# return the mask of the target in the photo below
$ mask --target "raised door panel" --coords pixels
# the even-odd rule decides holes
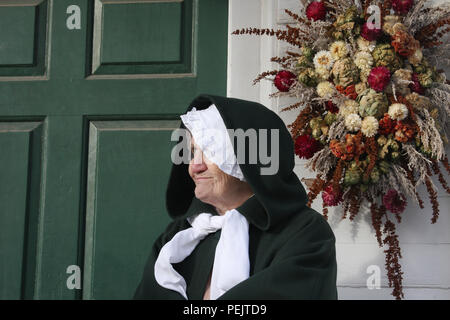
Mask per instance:
[[[46,58],[48,19],[48,0],[19,0],[14,2],[8,1],[4,3],[0,2],[0,80],[8,80],[13,79],[20,80],[24,77],[44,77],[46,70]]]
[[[42,132],[42,122],[11,122],[9,123],[0,123],[0,144],[2,148],[0,155],[0,229],[0,299],[19,299],[32,297],[34,282],[34,268],[36,261],[37,222],[39,209],[40,189],[40,167]]]
[[[165,189],[171,166],[171,132],[180,126],[179,121],[149,120],[145,121],[94,121],[90,123],[89,155],[88,164],[86,227],[83,299],[130,299],[133,295],[142,274],[144,265],[153,243],[158,235],[165,227],[169,220],[165,207]]]
[[[195,18],[197,7],[197,1],[192,0],[158,1],[114,1],[96,0],[93,8],[92,52],[92,75],[118,75],[160,77],[164,75],[184,74],[190,74],[194,73],[192,60],[195,55],[192,51],[196,33],[193,22]]]

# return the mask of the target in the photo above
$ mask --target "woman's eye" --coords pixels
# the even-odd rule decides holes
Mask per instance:
[[[191,151],[190,153],[191,159],[194,159],[195,157],[196,148],[193,146],[191,146],[190,151]]]

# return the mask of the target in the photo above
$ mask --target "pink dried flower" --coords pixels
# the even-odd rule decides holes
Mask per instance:
[[[275,75],[274,83],[278,90],[282,92],[285,92],[289,91],[290,87],[293,83],[295,78],[296,78],[295,74],[289,71],[284,70],[279,72],[278,72],[276,76]]]
[[[315,153],[321,149],[321,144],[315,139],[311,136],[306,134],[302,135],[301,135],[296,139],[295,144],[295,153],[301,158],[310,159],[314,154]]]
[[[374,24],[368,24],[366,21],[362,27],[361,32],[361,36],[365,39],[369,41],[374,41],[378,39],[382,34],[382,29],[379,29],[375,28]]]
[[[368,77],[368,82],[371,88],[379,92],[382,92],[388,84],[390,80],[391,77],[389,69],[385,67],[376,67],[371,70],[371,71]]]
[[[324,20],[327,12],[325,4],[321,1],[313,1],[307,6],[306,10],[306,14],[309,20],[313,20],[315,21],[320,20]]]
[[[414,3],[414,1],[412,0],[393,0],[392,3],[392,7],[397,14],[406,14],[412,7]]]
[[[417,73],[413,73],[412,75],[412,79],[410,79],[414,82],[409,85],[409,86],[411,90],[421,95],[423,95],[425,92],[425,90],[421,84],[420,84]]]
[[[393,213],[397,214],[401,213],[405,210],[407,202],[405,196],[404,196],[393,189],[390,189],[383,197],[383,203],[386,208],[387,209]]]
[[[339,189],[335,192],[332,185],[330,184],[323,190],[322,194],[322,198],[325,205],[329,207],[336,206],[342,201],[342,194]]]
[[[331,101],[327,101],[326,105],[326,109],[330,112],[333,113],[337,113],[339,112],[339,108]]]

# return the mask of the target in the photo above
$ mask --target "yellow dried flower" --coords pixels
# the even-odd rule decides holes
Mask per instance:
[[[343,58],[348,55],[349,51],[349,50],[346,43],[343,41],[336,41],[332,43],[329,49],[330,52],[332,56],[335,60],[338,60]]]
[[[373,137],[378,132],[379,124],[378,120],[374,117],[372,116],[369,116],[365,117],[361,124],[361,131],[365,136],[369,137]]]
[[[356,102],[356,101],[349,99],[348,98],[339,108],[339,115],[343,116],[344,118],[351,114],[357,114],[359,111],[359,103]]]
[[[324,82],[320,82],[317,86],[317,93],[320,97],[325,98],[330,98],[335,92],[336,91],[334,86],[328,81],[322,81]]]
[[[394,120],[404,120],[408,115],[408,109],[406,105],[399,103],[395,103],[390,106],[388,112],[389,116]]]
[[[348,130],[354,132],[359,131],[361,127],[362,123],[362,121],[359,115],[357,114],[349,114],[345,119],[345,125]]]

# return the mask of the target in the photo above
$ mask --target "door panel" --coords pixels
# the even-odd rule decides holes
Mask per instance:
[[[84,284],[83,299],[112,299],[123,298],[123,292],[133,295],[142,274],[142,261],[146,260],[151,247],[157,236],[169,222],[168,214],[161,207],[165,194],[165,186],[171,165],[171,144],[160,142],[170,140],[171,132],[180,126],[180,121],[151,120],[147,121],[94,121],[90,123],[89,160],[88,158],[87,211],[85,253]]]
[[[78,299],[131,298],[142,272],[150,247],[169,220],[165,209],[164,196],[170,167],[171,131],[179,125],[179,116],[197,94],[206,93],[226,95],[227,4],[225,0],[154,1],[150,0],[19,0],[15,1],[0,1],[0,151],[0,298],[51,299]],[[81,267],[81,289],[69,289],[67,268],[73,265]],[[79,8],[80,29],[68,29],[68,19],[74,19],[73,4]]]
[[[0,123],[0,144],[2,148],[0,154],[0,213],[0,225],[1,229],[0,236],[0,297],[10,299],[20,299],[23,281],[33,281],[33,270],[35,265],[36,253],[35,239],[37,223],[36,214],[39,203],[38,195],[34,192],[40,184],[40,167],[42,128],[42,122],[15,122],[10,123]]]

